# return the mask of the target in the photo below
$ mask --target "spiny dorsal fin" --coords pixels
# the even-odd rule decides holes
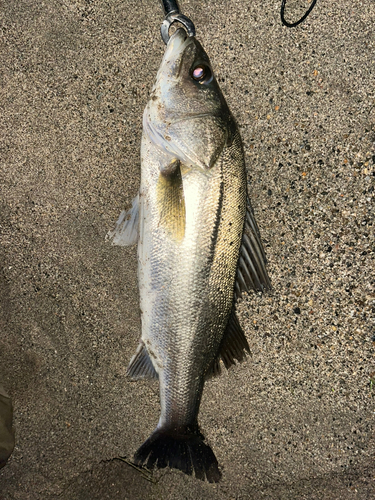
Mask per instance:
[[[252,289],[256,291],[263,291],[271,289],[271,284],[266,269],[266,258],[259,231],[250,202],[247,197],[247,204],[246,217],[238,265],[234,296],[235,300],[240,297],[244,291],[248,292]]]
[[[132,207],[127,211],[123,210],[120,214],[119,218],[116,223],[115,228],[107,233],[106,238],[107,241],[112,240],[112,245],[125,246],[130,246],[137,243],[139,231],[139,194],[132,200]]]
[[[127,375],[134,379],[147,378],[158,378],[158,375],[153,365],[145,346],[141,340],[135,354],[130,361],[129,366],[127,371]]]
[[[234,309],[233,308],[226,328],[218,355],[207,374],[206,378],[214,377],[221,374],[220,359],[222,360],[226,369],[235,364],[244,360],[246,356],[246,352],[250,354],[250,349],[244,333],[240,325]]]
[[[180,160],[174,160],[171,164],[167,166],[159,176],[157,184],[157,199],[159,211],[159,225],[165,229],[169,236],[177,241],[181,241],[185,234],[185,223],[186,219],[185,206],[185,201],[183,187],[180,164]]]

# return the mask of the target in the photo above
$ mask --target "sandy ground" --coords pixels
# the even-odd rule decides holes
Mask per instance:
[[[140,324],[136,271],[136,250],[109,246],[104,238],[123,208],[130,204],[139,186],[142,113],[164,49],[159,33],[163,12],[157,0],[9,0],[1,5],[0,166],[0,380],[13,399],[17,446],[7,466],[0,471],[0,500],[103,499],[345,499],[375,499],[374,427],[375,411],[375,268],[374,264],[375,104],[375,3],[355,0],[320,1],[304,25],[291,30],[280,25],[280,1],[181,0],[181,10],[195,22],[198,36],[210,56],[224,94],[240,126],[245,148],[251,197],[269,260],[268,270],[274,287],[272,294],[247,296],[237,307],[253,356],[205,387],[199,422],[219,461],[224,478],[215,486],[170,470],[154,473],[153,482],[115,457],[130,457],[156,425],[159,413],[157,384],[127,380],[126,367],[138,343]],[[296,20],[309,4],[290,0],[287,17]]]

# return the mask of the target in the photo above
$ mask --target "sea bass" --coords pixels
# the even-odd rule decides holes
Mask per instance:
[[[265,267],[265,257],[259,233],[247,195],[246,171],[240,134],[214,76],[208,56],[198,41],[179,28],[170,39],[144,114],[141,153],[141,188],[130,210],[121,214],[114,231],[108,233],[114,244],[123,245],[138,243],[138,273],[142,327],[141,342],[127,369],[132,378],[150,377],[159,378],[161,413],[157,428],[135,454],[135,463],[140,465],[177,468],[200,479],[216,482],[221,476],[216,458],[200,431],[197,418],[205,379],[220,373],[220,363],[227,367],[244,359],[249,346],[235,314],[234,303],[243,291],[269,289],[270,283]]]

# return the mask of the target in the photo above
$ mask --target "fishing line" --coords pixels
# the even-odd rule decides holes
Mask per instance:
[[[181,23],[187,31],[188,36],[195,36],[195,29],[194,25],[190,19],[180,13],[180,9],[177,0],[160,0],[164,11],[165,17],[161,27],[161,33],[163,41],[167,44],[169,39],[169,27],[175,22]],[[317,0],[313,0],[308,10],[298,21],[291,23],[285,20],[285,12],[286,0],[282,0],[280,14],[281,20],[283,25],[289,28],[295,27],[302,23],[306,19],[313,9],[316,4]]]
[[[293,23],[290,23],[285,20],[284,14],[286,2],[286,0],[282,0],[282,3],[280,13],[281,20],[284,25],[289,28],[295,27],[297,26],[305,20],[315,6],[317,0],[313,0],[309,8],[302,18],[301,18],[297,21]]]

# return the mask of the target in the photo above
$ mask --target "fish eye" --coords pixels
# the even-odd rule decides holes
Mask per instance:
[[[209,83],[212,79],[212,72],[209,66],[201,64],[198,64],[192,71],[192,78],[201,84]]]

